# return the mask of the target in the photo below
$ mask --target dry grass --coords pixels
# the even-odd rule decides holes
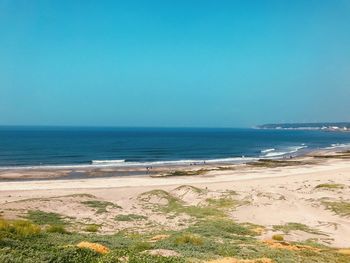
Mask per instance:
[[[186,233],[179,236],[175,239],[175,243],[179,245],[182,244],[189,244],[193,245],[198,246],[202,245],[204,241],[203,242],[203,238],[198,235],[190,234],[191,233],[186,234]]]
[[[284,239],[283,235],[281,235],[275,234],[277,235],[273,235],[272,238],[274,240],[279,241],[283,241]]]
[[[350,202],[340,201],[333,201],[335,202],[329,201],[323,201],[322,203],[326,208],[327,209],[332,211],[337,214],[341,216],[347,217],[350,216]]]
[[[77,247],[82,248],[84,248],[92,250],[98,253],[103,254],[109,253],[109,248],[98,243],[93,243],[85,241],[83,241],[79,243],[78,242]]]
[[[0,219],[0,231],[3,231],[9,233],[14,233],[18,235],[23,237],[27,237],[32,235],[36,235],[40,233],[41,232],[41,228],[37,225],[31,223],[31,222],[23,220],[17,220],[11,221]]]
[[[343,189],[345,188],[345,185],[341,184],[334,184],[326,183],[324,184],[320,184],[314,187],[317,189]]]
[[[321,250],[318,248],[313,247],[305,245],[294,245],[287,242],[281,241],[269,240],[265,240],[262,242],[271,248],[276,249],[284,249],[292,251],[297,251],[304,250],[315,251],[317,252]]]
[[[341,254],[348,255],[350,256],[350,249],[341,249],[337,251],[337,252]]]

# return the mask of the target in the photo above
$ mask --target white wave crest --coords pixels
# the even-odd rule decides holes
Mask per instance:
[[[125,160],[92,160],[91,163],[94,164],[114,164],[125,163]]]
[[[268,148],[270,149],[261,150],[261,153],[266,153],[271,152],[277,150],[274,148]]]
[[[94,160],[89,164],[83,164],[61,165],[49,165],[27,166],[5,167],[0,167],[0,170],[19,170],[48,169],[79,169],[90,168],[113,167],[136,167],[159,166],[176,166],[196,164],[197,165],[204,164],[237,163],[242,163],[250,161],[258,160],[260,158],[252,157],[247,157],[242,156],[242,157],[223,158],[213,159],[196,159],[180,160],[158,161],[132,162],[128,162],[124,160]]]
[[[342,143],[344,144],[338,143],[334,143],[336,144],[331,144],[331,146],[324,148],[327,149],[333,149],[342,148],[346,148],[350,147],[350,143],[344,143],[346,144]]]
[[[298,146],[294,146],[288,147],[279,151],[270,151],[266,153],[263,157],[267,158],[272,157],[277,157],[286,155],[295,153],[302,149],[307,148],[307,146],[303,144],[304,145]]]

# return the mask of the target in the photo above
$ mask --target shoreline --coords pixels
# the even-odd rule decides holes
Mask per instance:
[[[72,170],[67,171],[53,170],[48,176],[46,171],[32,171],[31,178],[26,178],[27,170],[20,170],[16,173],[12,174],[12,178],[5,178],[10,174],[0,173],[0,187],[1,191],[69,189],[92,189],[134,187],[141,186],[146,187],[163,186],[185,184],[194,184],[232,182],[284,177],[319,173],[340,168],[350,169],[350,162],[336,156],[340,153],[347,153],[348,151],[342,152],[327,150],[315,151],[306,155],[300,156],[290,159],[261,159],[254,162],[224,166],[211,165],[185,166],[172,166],[157,168],[152,173],[147,173],[141,169],[124,171],[127,175],[120,175],[121,170],[110,169],[92,170],[93,175],[89,176],[86,171],[79,171],[85,175],[79,177],[73,178],[68,175]],[[131,172],[138,173],[134,175],[129,175]],[[176,175],[177,171],[184,175]]]
[[[345,151],[349,148],[340,147],[331,149],[303,150],[298,154],[283,156],[265,158],[253,157],[243,157],[238,161],[233,162],[225,161],[221,162],[211,161],[202,161],[183,163],[155,165],[157,166],[137,165],[133,166],[93,165],[70,166],[66,165],[62,166],[50,166],[48,169],[47,166],[37,167],[16,167],[6,168],[0,167],[0,182],[9,182],[53,180],[75,180],[99,178],[103,178],[126,177],[131,178],[134,176],[143,176],[158,177],[165,174],[169,174],[179,172],[186,173],[194,173],[197,171],[205,171],[210,172],[218,169],[229,170],[241,169],[249,164],[263,160],[272,161],[282,161],[287,160],[300,161],[304,161],[315,155],[327,155],[339,153],[339,151]],[[317,163],[317,160],[312,161]]]

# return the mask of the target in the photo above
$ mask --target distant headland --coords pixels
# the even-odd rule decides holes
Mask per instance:
[[[335,131],[341,131],[350,132],[350,122],[322,122],[318,123],[289,123],[269,124],[265,124],[257,126],[256,128],[261,129],[274,129],[295,130],[314,130]]]

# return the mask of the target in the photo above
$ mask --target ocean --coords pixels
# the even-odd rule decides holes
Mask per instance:
[[[253,129],[215,129],[193,128],[99,128],[69,127],[0,127],[0,169],[8,169],[21,167],[30,169],[39,167],[52,168],[58,167],[113,166],[136,166],[189,164],[194,162],[223,163],[232,163],[248,161],[260,158],[275,158],[299,155],[309,151],[320,149],[343,148],[350,146],[350,133],[303,130],[275,130]]]

